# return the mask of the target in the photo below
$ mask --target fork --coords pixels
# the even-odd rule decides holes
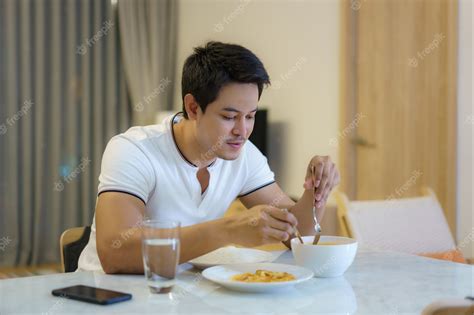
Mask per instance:
[[[295,225],[294,230],[295,234],[299,240],[301,244],[304,244],[304,242],[301,235],[299,231],[296,227]],[[289,212],[289,210],[285,208],[283,209],[281,209],[285,212]]]

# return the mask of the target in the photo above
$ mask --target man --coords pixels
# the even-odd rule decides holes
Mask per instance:
[[[302,235],[314,235],[314,225],[312,211],[313,201],[317,207],[317,217],[321,220],[329,193],[339,181],[339,174],[329,157],[314,156],[309,162],[304,183],[305,192],[296,204],[283,192],[275,181],[266,159],[248,139],[253,129],[257,105],[264,87],[270,83],[268,75],[262,63],[250,50],[237,45],[212,42],[196,49],[183,66],[182,86],[183,112],[168,118],[160,125],[134,127],[110,140],[103,156],[96,209],[90,240],[79,260],[79,270],[103,270],[107,273],[143,273],[140,224],[144,217],[166,220],[178,220],[182,223],[180,263],[184,262],[231,243],[250,247],[283,241],[287,245],[297,226]],[[222,217],[227,208],[237,196],[249,210],[244,213],[229,217]]]

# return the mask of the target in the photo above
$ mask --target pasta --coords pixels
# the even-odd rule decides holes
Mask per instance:
[[[295,278],[292,274],[285,272],[277,272],[265,270],[256,270],[255,274],[249,273],[238,274],[231,277],[231,280],[235,281],[248,282],[278,282],[295,280]]]

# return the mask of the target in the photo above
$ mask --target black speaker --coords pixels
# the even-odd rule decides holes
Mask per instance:
[[[253,131],[249,139],[266,157],[267,155],[267,130],[268,126],[267,119],[268,113],[266,109],[261,109],[256,112],[254,127]]]

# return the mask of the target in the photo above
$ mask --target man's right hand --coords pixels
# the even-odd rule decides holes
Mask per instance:
[[[275,207],[264,205],[260,205],[251,208],[239,215],[212,220],[181,228],[181,238],[180,263],[188,261],[216,249],[233,243],[249,247],[253,247],[265,244],[276,243],[287,240],[292,234],[297,221],[293,214]],[[140,226],[146,206],[137,198],[120,192],[107,192],[99,195],[96,211],[96,239],[98,255],[105,273],[143,273],[143,264],[141,252],[141,231]]]
[[[268,205],[258,205],[253,207],[241,214],[229,217],[227,217],[227,229],[234,243],[244,246],[253,247],[265,244],[276,243],[283,241],[287,241],[294,233],[294,227],[296,227],[298,222],[295,216],[287,211]]]

